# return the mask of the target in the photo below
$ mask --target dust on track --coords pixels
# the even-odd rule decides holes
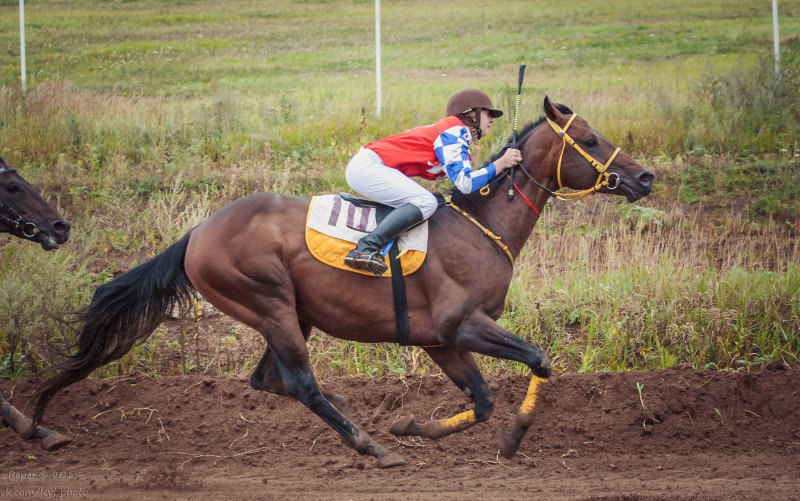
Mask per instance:
[[[553,375],[537,405],[537,421],[530,429],[514,459],[498,458],[496,443],[502,430],[509,428],[527,387],[526,377],[500,376],[486,378],[498,399],[492,419],[467,431],[436,441],[408,437],[396,438],[386,431],[397,417],[414,413],[419,420],[448,417],[470,407],[467,398],[443,376],[398,375],[382,379],[344,377],[326,381],[326,389],[347,397],[356,423],[381,443],[404,455],[408,465],[386,470],[376,469],[372,458],[359,456],[318,418],[295,400],[252,390],[245,379],[193,376],[152,378],[136,374],[112,380],[84,380],[54,397],[44,423],[75,438],[69,447],[50,453],[42,451],[37,442],[22,441],[11,429],[0,430],[0,494],[37,490],[55,497],[97,499],[315,499],[507,499],[527,497],[554,499],[690,499],[757,498],[800,499],[800,368],[771,363],[761,372],[720,372],[677,368],[663,371]],[[1,381],[0,390],[18,409],[31,411],[25,396],[35,381]]]

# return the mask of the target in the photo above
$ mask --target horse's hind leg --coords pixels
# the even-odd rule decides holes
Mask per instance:
[[[252,388],[261,391],[265,391],[279,395],[286,396],[288,395],[286,388],[275,361],[275,357],[274,352],[269,344],[268,344],[262,357],[250,377],[250,384]]]
[[[361,430],[324,397],[310,369],[307,347],[296,317],[289,313],[279,317],[273,312],[272,317],[263,323],[270,327],[262,333],[274,351],[273,359],[287,393],[305,405],[342,436],[345,441],[361,454],[368,454],[377,458],[377,466],[382,467],[398,466],[406,463],[400,455],[377,443],[365,432]]]
[[[289,395],[275,359],[275,353],[271,346],[268,344],[261,359],[251,375],[250,380],[251,387],[257,390],[270,392],[278,395],[285,396]],[[335,393],[326,392],[323,389],[322,394],[329,401],[344,415],[352,420],[352,415],[348,404],[345,398]],[[310,334],[312,326],[304,322],[299,323],[304,340],[307,340]]]
[[[0,422],[4,423],[22,436],[29,435],[29,438],[37,438],[42,440],[41,447],[47,451],[53,451],[69,444],[72,440],[71,438],[38,425],[31,431],[32,426],[32,421],[13,406],[0,395]]]
[[[471,353],[459,349],[444,347],[426,348],[427,352],[453,382],[472,399],[475,405],[473,410],[461,413],[448,419],[432,420],[419,425],[412,416],[401,418],[392,425],[390,432],[396,435],[406,435],[423,436],[427,438],[436,439],[464,430],[478,423],[487,420],[493,409],[495,399],[484,380]]]

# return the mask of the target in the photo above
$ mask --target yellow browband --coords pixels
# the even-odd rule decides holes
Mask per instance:
[[[561,172],[562,160],[567,142],[580,153],[599,173],[595,186],[585,190],[569,193],[558,193],[558,198],[562,200],[576,200],[597,192],[603,187],[609,185],[609,180],[610,176],[606,171],[613,161],[621,149],[617,148],[608,160],[604,165],[585,152],[566,132],[570,125],[577,115],[573,114],[568,121],[562,130],[554,121],[547,118],[547,121],[554,130],[564,141],[558,163],[557,170],[557,177],[559,189],[564,187],[561,180]]]

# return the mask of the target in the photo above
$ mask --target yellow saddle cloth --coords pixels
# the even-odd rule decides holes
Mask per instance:
[[[307,217],[305,232],[307,246],[312,255],[320,261],[336,268],[370,276],[375,276],[368,271],[351,269],[344,264],[344,258],[349,251],[355,248],[357,241],[376,227],[377,208],[353,204],[338,195],[323,195],[312,197]],[[400,261],[404,275],[411,274],[423,264],[427,250],[427,221],[398,237],[395,243],[398,247]],[[391,277],[390,269],[381,277]],[[389,267],[388,254],[385,260]]]

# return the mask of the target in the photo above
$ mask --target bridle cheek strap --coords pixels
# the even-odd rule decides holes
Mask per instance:
[[[566,146],[568,143],[592,165],[599,174],[594,186],[585,190],[572,193],[559,193],[558,196],[563,197],[562,200],[579,199],[599,191],[602,187],[610,185],[610,175],[607,170],[617,155],[620,151],[619,146],[610,157],[605,164],[602,164],[586,152],[568,135],[566,131],[569,127],[577,115],[573,114],[562,130],[555,122],[548,118],[547,121],[554,130],[563,140],[562,149],[559,157],[557,169],[557,178],[559,189],[564,188],[561,178],[561,170],[563,158]],[[609,187],[613,189],[617,185]]]

